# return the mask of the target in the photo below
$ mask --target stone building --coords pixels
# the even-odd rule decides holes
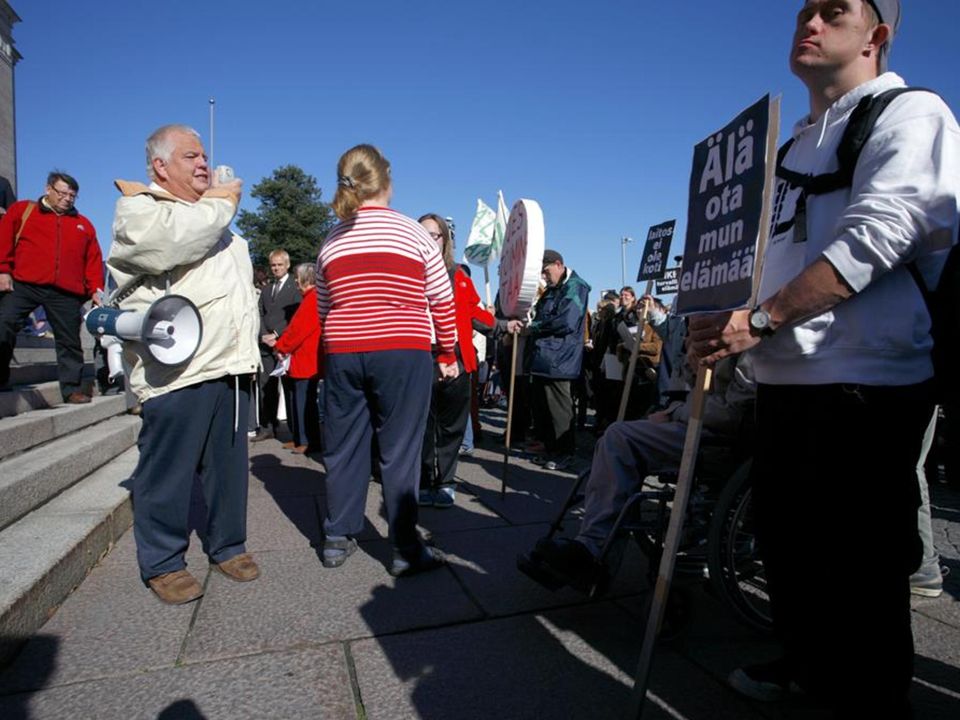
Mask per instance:
[[[12,31],[13,25],[21,20],[6,0],[0,0],[0,176],[7,179],[16,192],[16,136],[15,113],[15,65],[22,58],[16,49]]]

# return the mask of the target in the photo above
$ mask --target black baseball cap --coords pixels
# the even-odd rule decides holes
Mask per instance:
[[[562,255],[557,251],[550,249],[546,249],[543,255],[542,267],[558,262],[562,265],[564,264]]]

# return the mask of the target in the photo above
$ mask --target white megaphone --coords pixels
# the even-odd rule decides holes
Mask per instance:
[[[111,336],[144,343],[152,357],[162,365],[175,366],[188,362],[198,349],[202,336],[202,322],[198,309],[189,299],[178,295],[167,295],[153,302],[145,313],[106,307],[94,307],[87,313],[84,320],[88,331],[96,337]]]

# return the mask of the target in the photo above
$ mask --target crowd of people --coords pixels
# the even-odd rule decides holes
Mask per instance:
[[[874,712],[908,718],[912,652],[909,593],[937,596],[944,582],[932,540],[924,466],[937,417],[930,317],[923,285],[935,288],[957,234],[960,187],[960,129],[948,107],[931,92],[903,93],[879,117],[846,184],[822,193],[813,182],[831,170],[851,115],[862,99],[905,87],[885,66],[900,17],[899,0],[806,0],[797,15],[790,67],[809,90],[810,108],[781,157],[758,306],[730,313],[678,317],[657,298],[628,287],[603,292],[594,313],[587,310],[590,287],[554,248],[543,252],[539,297],[525,317],[509,317],[480,301],[466,267],[455,263],[452,227],[433,211],[416,220],[393,210],[390,163],[374,145],[357,145],[341,155],[332,207],[339,221],[320,244],[317,261],[292,268],[282,247],[269,254],[269,274],[256,282],[247,243],[229,230],[241,196],[241,181],[212,182],[199,134],[184,125],[163,125],[146,142],[149,184],[121,181],[107,266],[115,284],[126,289],[120,307],[140,311],[170,291],[192,299],[205,327],[197,353],[176,369],[159,363],[137,342],[123,346],[128,387],[143,405],[139,463],[133,478],[134,526],[141,579],[164,603],[189,603],[204,592],[185,564],[191,491],[198,478],[206,501],[205,549],[215,569],[237,582],[255,580],[260,569],[245,548],[249,442],[277,439],[285,407],[290,451],[320,458],[327,472],[322,565],[337,569],[357,550],[371,476],[380,480],[394,554],[387,570],[397,577],[438,568],[446,558],[417,534],[418,508],[454,506],[457,462],[479,439],[478,406],[489,383],[507,391],[514,344],[513,439],[547,470],[563,471],[575,463],[577,435],[593,407],[596,442],[581,525],[574,537],[540,548],[545,560],[570,578],[594,562],[625,499],[647,475],[677,466],[690,410],[686,390],[699,365],[715,367],[717,380],[703,419],[706,435],[736,436],[750,419],[757,528],[782,659],[734,672],[732,687],[755,699],[773,699],[796,687],[822,699],[845,717]],[[41,200],[11,204],[0,221],[0,382],[5,384],[17,325],[40,304],[55,332],[62,392],[67,403],[85,402],[77,318],[84,302],[101,303],[102,260],[92,224],[73,207],[80,186],[69,174],[53,172]],[[869,604],[827,591],[848,585],[850,564],[837,551],[856,547],[866,536],[874,547],[856,563],[872,590]],[[849,691],[850,667],[871,678],[868,696]]]

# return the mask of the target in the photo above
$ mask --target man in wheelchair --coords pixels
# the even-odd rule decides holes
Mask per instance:
[[[592,465],[584,492],[583,515],[579,530],[574,538],[557,538],[551,534],[540,540],[532,551],[517,562],[520,569],[537,581],[553,590],[565,584],[588,594],[608,571],[601,560],[606,558],[604,548],[622,510],[630,497],[639,491],[648,476],[676,473],[679,468],[691,408],[689,396],[686,402],[675,402],[664,410],[652,413],[642,420],[616,422],[608,428],[595,447]],[[753,408],[755,389],[749,352],[725,359],[717,364],[711,391],[705,399],[702,438],[706,445],[738,445],[738,436]]]

